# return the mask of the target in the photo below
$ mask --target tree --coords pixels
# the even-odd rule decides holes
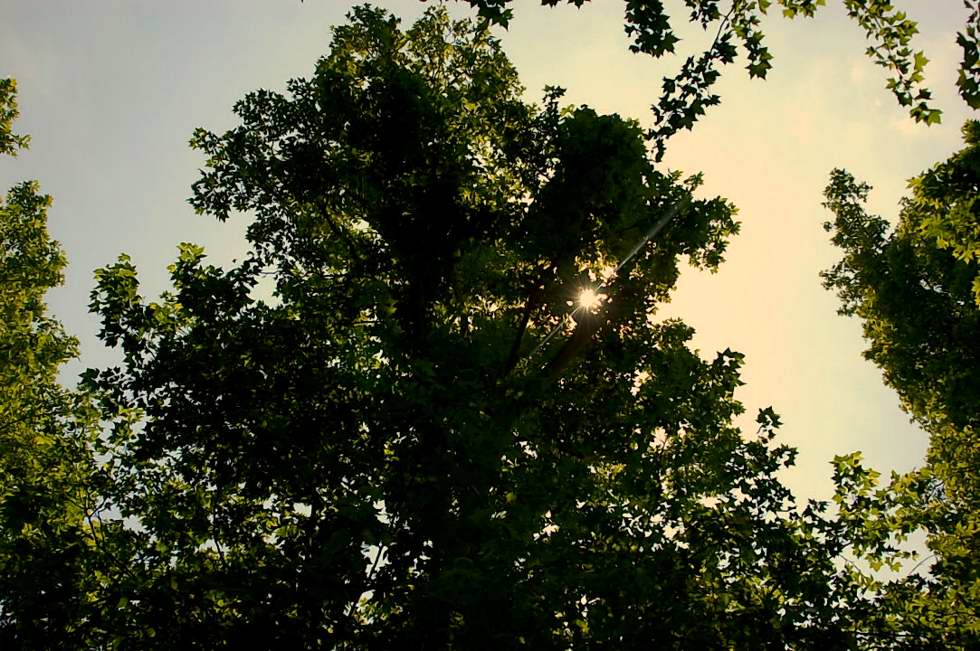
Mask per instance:
[[[287,95],[257,90],[235,105],[242,124],[222,135],[197,130],[191,143],[208,156],[191,203],[217,219],[248,218],[249,254],[226,269],[208,265],[202,248],[185,243],[170,270],[174,287],[154,302],[140,297],[137,273],[127,256],[99,271],[91,308],[101,317],[103,340],[123,353],[119,366],[86,372],[82,395],[56,388],[6,448],[0,556],[0,632],[9,646],[149,648],[558,648],[641,647],[700,648],[929,647],[945,640],[939,632],[882,614],[879,587],[841,558],[844,550],[875,563],[891,561],[907,524],[877,509],[870,474],[851,459],[837,460],[838,516],[819,503],[797,504],[775,475],[796,453],[774,441],[780,418],[769,408],[759,412],[757,434],[745,435],[732,424],[742,355],[727,350],[706,361],[686,346],[693,332],[679,321],[656,322],[656,307],[670,296],[683,257],[699,268],[716,268],[737,225],[729,202],[693,196],[701,179],[655,168],[638,123],[583,107],[560,108],[561,90],[549,88],[540,107],[523,102],[517,75],[484,25],[453,21],[435,8],[407,31],[382,10],[355,8],[311,78],[292,80]],[[46,252],[51,276],[31,292],[34,307],[13,310],[29,323],[63,262],[36,209],[25,232]],[[44,362],[45,382],[71,349]],[[103,428],[93,428],[91,404],[98,406]]]
[[[726,238],[737,231],[732,205],[693,197],[700,179],[654,168],[638,123],[584,107],[560,109],[561,90],[549,89],[541,107],[524,103],[516,74],[484,26],[452,21],[436,8],[405,32],[382,10],[356,8],[309,80],[291,80],[287,94],[255,91],[235,105],[242,124],[220,136],[200,129],[191,142],[208,157],[191,203],[221,220],[248,215],[251,252],[227,270],[206,264],[203,249],[186,243],[170,269],[174,288],[152,303],[140,297],[136,270],[127,257],[99,271],[91,306],[102,318],[102,339],[123,351],[121,366],[86,373],[110,430],[99,440],[106,480],[101,495],[114,509],[99,541],[125,564],[103,564],[90,602],[112,605],[113,619],[79,616],[74,626],[125,647],[232,647],[417,648],[638,646],[772,648],[886,644],[907,633],[863,629],[875,605],[858,574],[834,563],[848,545],[871,559],[892,557],[892,529],[871,531],[860,517],[832,519],[822,503],[798,507],[775,475],[796,453],[773,442],[780,419],[770,408],[759,413],[757,435],[745,437],[730,421],[743,408],[733,397],[742,356],[727,349],[708,362],[686,347],[693,331],[678,321],[658,323],[653,316],[677,280],[679,259],[713,270],[722,260]],[[864,475],[842,461],[840,504],[860,503]]]
[[[818,9],[826,4],[825,0],[735,0],[727,4],[719,0],[684,0],[692,22],[697,22],[707,32],[716,31],[710,46],[699,55],[688,57],[677,75],[664,78],[659,101],[652,106],[655,122],[646,135],[654,146],[659,160],[664,153],[666,140],[681,129],[690,129],[708,107],[719,104],[721,98],[711,90],[720,75],[720,67],[735,62],[739,44],[746,57],[750,78],[765,78],[772,65],[773,56],[766,45],[760,23],[774,3],[786,18],[813,17]],[[848,14],[872,42],[866,51],[868,57],[891,74],[886,86],[916,122],[939,123],[942,112],[930,105],[931,92],[923,86],[923,72],[928,61],[923,52],[912,50],[912,39],[918,30],[917,23],[887,0],[841,0]],[[631,51],[658,57],[674,52],[678,42],[662,0],[625,0],[625,32],[632,38]],[[980,20],[980,4],[975,0],[962,0],[970,14],[963,31],[956,36],[963,54],[957,84],[961,96],[972,108],[980,108],[980,52],[978,48],[977,25]],[[511,0],[466,0],[488,22],[506,27],[512,18]],[[588,0],[542,0],[540,4],[554,7],[561,3],[582,7]]]
[[[963,128],[967,148],[910,181],[911,196],[903,201],[899,222],[892,230],[883,218],[867,214],[863,206],[871,187],[836,169],[824,194],[836,220],[825,225],[843,254],[842,260],[824,274],[825,286],[836,290],[842,301],[841,314],[860,317],[870,346],[864,355],[882,369],[885,382],[899,393],[904,409],[931,435],[927,467],[895,481],[890,499],[905,507],[905,519],[914,520],[928,532],[928,545],[936,558],[927,592],[916,586],[917,599],[909,599],[907,590],[898,591],[897,598],[926,625],[962,634],[975,645],[980,634],[980,572],[980,475],[980,345],[980,263],[977,243],[980,230],[980,122],[970,121]]]
[[[37,182],[24,182],[12,188],[0,202],[0,644],[6,647],[45,648],[54,639],[72,646],[82,641],[71,632],[80,618],[89,615],[89,598],[99,566],[92,551],[100,514],[91,445],[96,415],[82,397],[59,386],[56,375],[61,364],[77,355],[77,344],[47,312],[43,297],[49,288],[61,284],[65,258],[59,245],[50,239],[46,226],[46,211],[52,199],[39,193]],[[12,155],[28,145],[28,138],[12,132],[12,123],[17,116],[16,85],[12,79],[0,80],[0,152]]]

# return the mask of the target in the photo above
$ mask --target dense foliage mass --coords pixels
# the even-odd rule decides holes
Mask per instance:
[[[24,182],[11,189],[0,203],[0,645],[10,649],[12,640],[25,648],[46,648],[52,639],[71,645],[73,629],[87,614],[81,604],[89,600],[99,582],[96,566],[91,566],[89,516],[97,498],[94,483],[95,464],[87,444],[94,436],[96,416],[83,399],[59,386],[56,376],[60,365],[76,355],[77,342],[46,314],[45,292],[61,283],[65,260],[60,247],[47,236],[46,213],[51,198],[39,193],[37,182]],[[0,79],[0,152],[12,155],[28,145],[28,138],[12,133],[12,122],[17,116],[14,81]]]
[[[899,481],[892,498],[904,503],[906,519],[917,519],[929,534],[928,543],[936,558],[927,600],[913,599],[906,593],[896,597],[914,604],[918,615],[931,626],[971,630],[974,641],[980,629],[980,391],[980,177],[980,122],[970,121],[963,128],[967,147],[910,182],[911,196],[904,200],[898,225],[892,230],[884,219],[867,213],[863,206],[870,188],[842,170],[835,170],[824,194],[836,220],[826,225],[845,257],[824,275],[826,287],[835,289],[842,300],[841,314],[859,316],[870,346],[864,355],[882,369],[885,382],[899,393],[904,407],[931,436],[927,467]]]
[[[173,288],[154,302],[141,297],[136,270],[126,256],[98,272],[91,305],[102,321],[101,339],[122,351],[120,366],[86,373],[80,395],[57,387],[53,373],[75,346],[44,313],[43,293],[59,281],[64,260],[44,230],[45,199],[30,185],[13,191],[2,209],[3,261],[4,369],[0,543],[0,641],[11,648],[848,648],[968,646],[977,634],[961,616],[945,628],[907,614],[899,592],[917,604],[934,598],[928,582],[877,582],[844,556],[878,565],[901,558],[895,543],[922,522],[902,517],[905,495],[876,489],[873,475],[852,456],[836,460],[836,513],[815,502],[798,505],[775,475],[793,461],[794,451],[773,441],[780,420],[770,408],[760,411],[754,435],[733,427],[741,355],[727,350],[706,361],[687,346],[693,331],[679,321],[656,321],[684,262],[713,270],[738,226],[729,202],[694,197],[700,180],[654,167],[638,123],[584,107],[560,108],[561,90],[549,88],[541,106],[526,104],[515,72],[484,25],[450,21],[444,9],[431,10],[409,30],[381,10],[355,8],[310,79],[292,80],[286,94],[257,90],[235,105],[241,124],[223,135],[199,129],[191,143],[208,157],[191,203],[217,219],[248,219],[248,256],[226,269],[207,264],[202,248],[185,243],[170,270]],[[3,85],[1,135],[12,144],[13,88]]]

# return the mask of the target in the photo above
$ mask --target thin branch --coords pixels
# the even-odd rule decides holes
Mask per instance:
[[[370,584],[371,580],[373,580],[375,572],[379,564],[380,559],[383,554],[385,550],[385,545],[380,545],[371,568],[370,569],[366,580],[366,584]]]
[[[907,577],[912,575],[922,564],[930,560],[937,558],[937,554],[933,553],[922,559],[906,573]]]
[[[224,551],[219,540],[217,522],[217,500],[214,494],[219,491],[214,491],[211,497],[211,520],[212,538],[223,570],[227,572],[228,568]]]
[[[379,545],[374,559],[365,580],[365,587],[369,589],[372,580],[379,565],[379,562],[385,550],[385,545]],[[354,610],[360,599],[360,594],[358,597],[358,601],[351,601],[347,609],[345,616],[349,618],[353,615]]]
[[[515,338],[511,346],[505,366],[503,375],[506,376],[515,368],[520,357],[520,350],[523,338],[529,325],[530,317],[534,310],[540,305],[542,296],[544,292],[544,285],[537,285],[529,294],[521,313],[521,321]]]
[[[356,260],[360,261],[361,257],[356,244],[350,237],[348,233],[337,224],[330,216],[321,198],[317,199],[314,203],[323,219],[328,225],[333,233],[341,239],[347,247],[350,253]]]

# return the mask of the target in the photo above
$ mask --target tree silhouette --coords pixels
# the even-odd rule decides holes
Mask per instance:
[[[780,420],[771,408],[760,411],[754,435],[733,426],[742,356],[727,349],[706,361],[687,346],[693,331],[678,320],[657,322],[656,308],[668,298],[683,262],[713,270],[738,226],[728,201],[695,197],[700,178],[656,169],[638,123],[583,107],[560,107],[561,89],[548,89],[540,106],[524,102],[518,77],[484,24],[450,20],[443,8],[431,9],[409,30],[383,10],[355,8],[310,79],[291,80],[286,94],[256,90],[235,105],[240,125],[221,135],[198,129],[191,143],[208,157],[190,200],[197,210],[220,219],[248,219],[249,253],[226,269],[208,265],[202,248],[184,243],[171,269],[172,288],[153,302],[141,297],[136,269],[126,256],[98,271],[91,307],[101,317],[101,339],[122,352],[120,365],[84,374],[84,395],[67,394],[47,429],[62,457],[50,466],[6,464],[0,575],[0,638],[11,647],[209,648],[837,648],[935,645],[949,636],[887,616],[900,603],[842,555],[881,564],[902,557],[896,546],[908,523],[893,516],[901,500],[874,492],[874,477],[851,457],[836,460],[836,513],[816,501],[798,505],[776,475],[796,454],[773,440]],[[31,481],[62,510],[39,511],[35,501],[17,501]],[[39,227],[37,241],[53,246]]]

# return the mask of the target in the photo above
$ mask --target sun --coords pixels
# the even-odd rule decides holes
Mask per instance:
[[[579,307],[591,311],[595,310],[601,305],[605,295],[597,293],[593,288],[587,288],[580,291],[577,301]]]

